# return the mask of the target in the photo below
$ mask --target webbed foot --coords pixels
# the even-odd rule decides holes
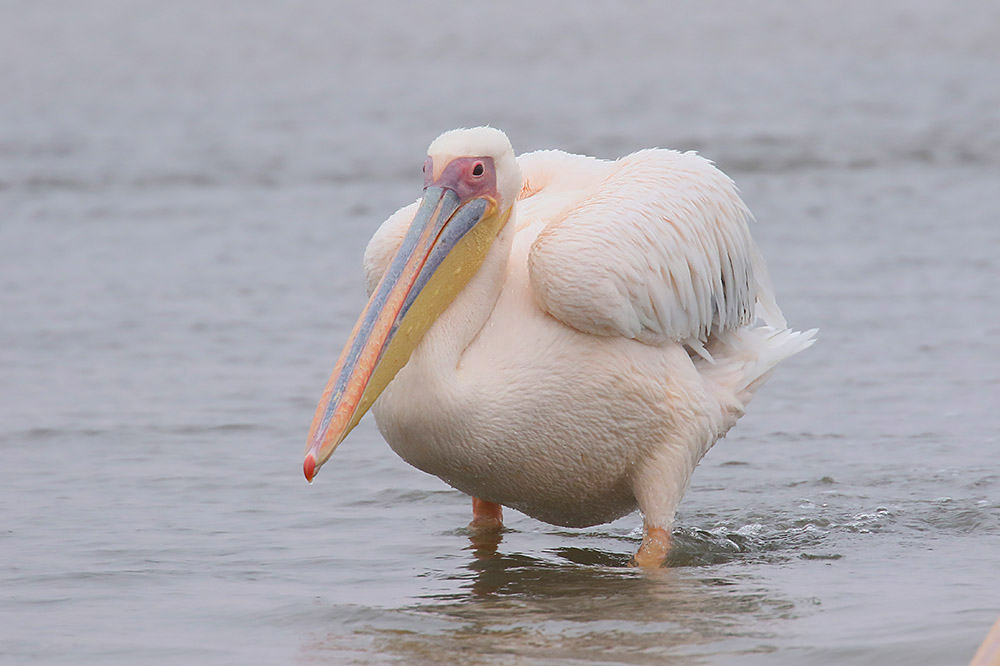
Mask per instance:
[[[646,526],[642,542],[638,550],[631,560],[631,564],[646,569],[653,569],[662,567],[665,562],[671,546],[671,541],[669,532],[663,528]]]

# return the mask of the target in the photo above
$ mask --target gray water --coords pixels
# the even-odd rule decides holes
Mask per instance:
[[[0,662],[14,664],[966,664],[1000,610],[1000,480],[998,423],[1000,312],[996,292],[1000,235],[1000,6],[996,2],[754,3],[510,4],[255,2],[45,2],[1,0],[0,25]],[[301,477],[301,454],[314,407],[363,300],[360,254],[380,221],[419,193],[424,149],[445,128],[486,123],[506,129],[519,152],[551,146],[610,158],[652,145],[699,150],[735,178],[759,222],[754,228],[790,324],[821,329],[819,344],[782,366],[734,431],[705,458],[681,507],[669,569],[647,574],[623,566],[639,543],[638,515],[585,531],[555,528],[508,511],[509,529],[495,549],[469,541],[469,499],[396,459],[367,418],[310,487]]]

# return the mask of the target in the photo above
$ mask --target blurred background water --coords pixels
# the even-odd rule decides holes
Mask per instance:
[[[996,251],[1000,246],[1000,5],[990,2],[705,3],[443,3],[54,1],[1,0],[0,22],[0,662],[62,664],[423,664],[966,664],[1000,610],[1000,480],[997,409],[1000,381]],[[781,367],[738,426],[703,462],[681,509],[670,568],[648,575],[622,566],[639,542],[638,515],[586,531],[559,529],[508,512],[509,529],[492,558],[466,535],[469,499],[396,460],[367,418],[311,488],[301,478],[301,453],[315,404],[363,299],[360,253],[380,221],[419,193],[425,146],[444,129],[487,123],[506,129],[518,152],[553,147],[611,158],[648,146],[697,149],[734,177],[759,221],[754,229],[791,325],[821,328],[821,343]]]

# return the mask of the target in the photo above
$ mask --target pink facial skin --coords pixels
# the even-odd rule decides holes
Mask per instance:
[[[434,172],[433,159],[428,157],[424,165],[424,187],[435,186],[454,190],[462,202],[476,197],[489,195],[493,200],[498,199],[495,166],[492,157],[463,157],[454,159],[448,163],[437,178],[433,177]]]

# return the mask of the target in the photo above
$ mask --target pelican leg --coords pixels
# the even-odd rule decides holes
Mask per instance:
[[[646,569],[652,569],[659,568],[664,564],[671,545],[670,533],[666,529],[651,526],[647,523],[644,527],[644,534],[642,542],[638,550],[632,559],[631,564]]]
[[[473,497],[473,519],[469,524],[469,537],[475,558],[479,560],[490,560],[496,556],[499,545],[503,538],[502,507],[498,504]]]
[[[473,497],[473,519],[468,526],[470,530],[481,532],[497,532],[503,528],[502,515],[502,507],[498,504]]]
[[[638,469],[634,482],[634,490],[639,510],[643,514],[644,529],[642,542],[631,563],[644,568],[658,568],[664,564],[671,546],[671,531],[676,511],[698,459],[692,456],[685,447],[663,449],[660,455],[648,461]]]

